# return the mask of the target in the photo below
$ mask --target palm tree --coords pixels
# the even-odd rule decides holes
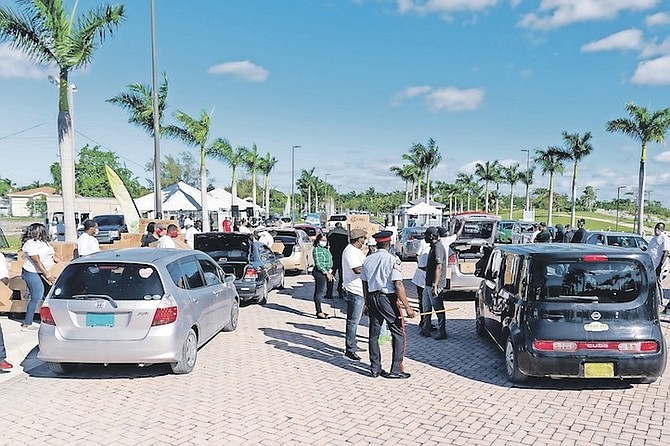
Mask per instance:
[[[166,134],[179,140],[186,144],[200,149],[200,178],[201,198],[202,220],[204,232],[209,232],[210,227],[209,216],[207,205],[207,173],[205,163],[205,158],[206,154],[212,152],[212,148],[207,146],[211,122],[210,116],[203,110],[199,120],[192,117],[181,111],[176,112],[175,117],[182,127],[171,125],[164,128]]]
[[[402,154],[401,158],[405,161],[412,167],[409,169],[413,176],[412,183],[412,200],[414,200],[421,195],[423,170],[422,151],[423,146],[420,144],[414,144],[410,150],[410,152]]]
[[[510,207],[509,214],[509,218],[512,219],[513,217],[513,213],[514,203],[513,205],[514,196],[513,194],[514,186],[521,178],[521,173],[519,170],[519,165],[520,164],[516,163],[510,166],[502,168],[502,177],[506,183],[510,185],[509,205]]]
[[[503,167],[499,162],[495,161],[495,164],[492,171],[493,181],[496,185],[495,196],[495,214],[499,216],[500,192],[500,185],[503,181],[502,171]]]
[[[150,136],[154,137],[153,114],[153,94],[151,86],[137,83],[127,85],[128,91],[119,94],[105,101],[120,106],[129,112],[128,122],[137,126],[145,130]],[[167,75],[163,72],[163,79],[158,89],[158,107],[159,115],[158,120],[160,125],[167,105],[166,103],[168,91],[168,80]]]
[[[413,171],[413,166],[407,164],[400,166],[392,166],[389,168],[390,172],[397,176],[405,182],[405,202],[407,203],[409,200],[409,191],[410,183],[414,177]]]
[[[256,199],[257,189],[257,174],[259,166],[260,160],[257,147],[255,143],[253,143],[252,148],[246,150],[243,162],[251,176],[252,184],[252,201],[255,209],[257,202],[257,197]]]
[[[650,111],[644,107],[628,102],[625,107],[631,118],[620,118],[608,122],[606,128],[607,132],[621,132],[633,138],[641,143],[641,153],[639,171],[639,181],[637,202],[638,206],[637,213],[637,233],[643,234],[644,201],[646,174],[646,159],[647,143],[656,142],[663,144],[665,141],[665,135],[670,125],[670,108],[658,110],[650,114]]]
[[[314,167],[309,170],[302,169],[301,174],[297,181],[297,186],[302,195],[307,194],[307,212],[311,212],[311,196],[312,190],[316,190],[316,185],[317,179],[314,173],[315,169]]]
[[[232,147],[226,139],[218,138],[212,144],[207,154],[214,158],[219,160],[227,164],[231,167],[231,193],[233,197],[233,200],[238,197],[237,190],[237,167],[243,164],[247,148],[240,146],[234,149]]]
[[[578,163],[583,158],[587,156],[593,151],[593,147],[590,142],[591,136],[591,132],[586,132],[582,137],[578,133],[570,134],[564,131],[562,134],[566,147],[566,151],[573,162],[573,169],[571,194],[571,215],[570,222],[571,226],[575,226],[576,202],[576,183]]]
[[[421,156],[421,161],[425,174],[425,186],[426,184],[425,202],[429,204],[430,196],[430,172],[438,166],[442,159],[441,155],[436,144],[436,141],[430,138],[426,147],[420,145],[423,149]]]
[[[553,199],[553,182],[554,174],[557,173],[562,174],[564,170],[563,162],[569,158],[569,155],[559,147],[555,146],[551,146],[544,150],[536,149],[535,152],[536,155],[535,162],[539,163],[543,174],[549,174],[548,210],[547,223],[548,227],[552,225]]]
[[[42,65],[56,65],[59,71],[58,136],[60,159],[62,172],[61,176],[65,230],[65,240],[72,243],[76,240],[74,193],[74,162],[72,121],[68,103],[69,75],[72,70],[87,67],[91,62],[95,51],[118,27],[125,18],[123,5],[104,5],[88,11],[75,19],[77,1],[70,14],[65,10],[61,1],[25,0],[20,3],[23,7],[20,13],[9,7],[0,7],[0,42],[9,42],[12,48],[21,50],[32,61]]]
[[[270,189],[269,176],[271,172],[279,161],[276,158],[272,156],[270,152],[267,152],[267,154],[259,159],[259,165],[258,169],[264,176],[264,205],[267,215],[269,215],[270,193]]]
[[[498,161],[487,161],[483,164],[477,163],[475,167],[475,175],[481,180],[485,182],[485,197],[484,210],[487,214],[489,211],[489,182],[495,179],[494,173],[494,169],[497,167]]]
[[[526,186],[525,195],[526,199],[525,210],[528,211],[530,210],[530,187],[533,183],[533,180],[535,167],[530,167],[526,170],[520,172],[520,181]]]
[[[470,211],[471,209],[471,196],[473,192],[473,186],[477,184],[475,180],[473,175],[462,173],[458,173],[456,180],[456,184],[460,185],[463,192],[467,194],[467,210]]]

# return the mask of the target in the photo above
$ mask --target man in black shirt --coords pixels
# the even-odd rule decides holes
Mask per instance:
[[[427,308],[428,298],[431,303],[433,308],[437,314],[438,324],[436,335],[433,339],[446,339],[446,317],[442,300],[440,295],[446,284],[447,252],[440,240],[438,228],[433,226],[427,229],[425,235],[425,241],[431,245],[426,267],[426,281],[422,298],[426,303],[422,308]],[[426,323],[421,326],[430,329],[430,314]]]
[[[585,219],[578,219],[577,224],[578,229],[574,232],[573,237],[572,235],[571,243],[584,243],[586,239],[587,232],[584,228],[585,223]]]

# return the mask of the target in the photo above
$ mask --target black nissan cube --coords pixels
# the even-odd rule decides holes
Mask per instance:
[[[485,268],[477,272],[483,279],[476,299],[476,331],[481,336],[490,335],[504,353],[508,380],[520,382],[531,376],[558,378],[612,378],[629,379],[644,383],[654,382],[664,372],[666,361],[666,347],[661,330],[658,309],[661,294],[650,257],[646,252],[581,244],[547,243],[498,246],[491,253]]]

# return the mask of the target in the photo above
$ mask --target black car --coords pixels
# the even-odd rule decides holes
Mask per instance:
[[[650,256],[643,251],[578,244],[522,244],[495,247],[481,275],[484,279],[477,293],[476,308],[476,331],[481,336],[489,335],[504,352],[507,376],[513,382],[520,382],[531,376],[562,378],[566,377],[631,379],[645,383],[653,382],[664,372],[666,360],[666,347],[661,330],[658,312],[660,293]]]
[[[194,248],[206,253],[216,261],[226,273],[231,273],[235,275],[235,285],[241,300],[245,302],[255,302],[264,305],[267,301],[269,291],[275,288],[283,289],[284,285],[285,271],[281,260],[283,256],[272,252],[266,245],[254,240],[252,234],[239,233],[209,232],[211,233],[198,233],[194,235]]]
[[[98,215],[92,218],[98,224],[98,232],[95,236],[99,243],[112,243],[116,240],[121,240],[121,233],[127,233],[128,229],[123,215],[115,214],[110,214],[108,215]]]

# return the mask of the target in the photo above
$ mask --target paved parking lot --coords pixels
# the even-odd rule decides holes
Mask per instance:
[[[321,321],[314,317],[312,276],[287,277],[287,288],[281,292],[272,291],[268,305],[242,307],[238,331],[220,334],[200,350],[195,372],[184,376],[171,375],[169,366],[83,366],[75,375],[59,378],[34,358],[35,350],[25,353],[28,372],[14,371],[0,383],[0,400],[2,407],[0,444],[57,445],[119,444],[124,445],[377,445],[488,444],[585,445],[670,445],[670,372],[650,386],[617,382],[532,380],[528,386],[511,386],[504,377],[502,356],[492,344],[475,336],[473,302],[452,302],[456,310],[449,313],[447,341],[437,341],[418,336],[417,318],[409,321],[406,370],[413,374],[409,380],[372,379],[368,375],[367,351],[360,363],[343,358],[344,304],[339,298],[325,308],[336,317]],[[383,347],[384,368],[389,369],[390,344]],[[360,346],[366,343],[367,327],[359,327]],[[406,278],[411,276],[415,263],[404,263]],[[7,343],[33,334],[8,335]],[[407,281],[408,287],[416,305],[414,287]],[[3,319],[3,328],[19,322]]]

